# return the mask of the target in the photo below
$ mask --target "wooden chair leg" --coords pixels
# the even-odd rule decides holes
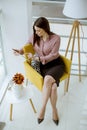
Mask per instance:
[[[31,105],[33,109],[34,113],[36,113],[36,110],[32,101],[32,99],[29,99]]]
[[[64,90],[64,95],[67,91],[68,92],[69,83],[69,79],[68,77],[65,81]]]
[[[12,114],[13,108],[13,104],[10,104],[10,121],[12,121]]]

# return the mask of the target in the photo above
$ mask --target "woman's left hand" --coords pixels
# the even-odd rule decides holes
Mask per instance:
[[[42,57],[40,57],[40,62],[41,60],[42,64],[45,64],[45,59]]]
[[[33,54],[32,53],[28,53],[28,58],[31,59],[33,58]]]

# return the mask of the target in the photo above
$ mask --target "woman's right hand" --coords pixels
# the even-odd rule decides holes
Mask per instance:
[[[12,49],[14,54],[17,55],[23,55],[24,54],[23,50],[13,49]]]
[[[17,49],[12,49],[14,54],[17,55],[21,54],[18,52],[21,52]]]

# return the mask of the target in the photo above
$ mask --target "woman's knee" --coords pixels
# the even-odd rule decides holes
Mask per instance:
[[[55,84],[55,79],[51,76],[50,75],[46,75],[44,79],[44,84],[48,86],[53,84],[54,82]]]
[[[53,83],[52,88],[52,92],[56,92],[57,90],[57,84],[55,83]]]

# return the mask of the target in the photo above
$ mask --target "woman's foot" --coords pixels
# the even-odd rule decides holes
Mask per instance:
[[[38,118],[37,122],[38,120],[38,124],[39,124],[45,119],[42,119]]]
[[[59,120],[54,120],[53,118],[53,122],[57,125],[59,124]]]
[[[45,109],[41,109],[38,119],[38,124],[40,124],[44,119]]]
[[[57,109],[53,110],[53,121],[57,126],[59,122],[59,119]]]

